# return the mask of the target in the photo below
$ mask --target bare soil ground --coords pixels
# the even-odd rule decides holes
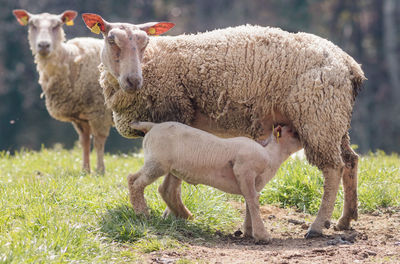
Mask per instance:
[[[153,252],[146,255],[147,263],[154,263],[167,264],[179,262],[184,264],[186,259],[190,263],[296,263],[400,263],[400,208],[386,209],[384,211],[371,214],[360,214],[358,221],[352,223],[353,229],[345,232],[334,231],[332,227],[324,230],[324,237],[309,240],[304,239],[304,235],[314,217],[289,209],[283,209],[266,204],[261,210],[265,225],[270,232],[273,238],[272,242],[267,245],[256,245],[253,240],[243,237],[240,232],[230,235],[215,234],[219,238],[212,242],[196,241],[190,242],[185,249],[175,249]],[[243,204],[235,203],[238,208],[243,212],[244,208]]]

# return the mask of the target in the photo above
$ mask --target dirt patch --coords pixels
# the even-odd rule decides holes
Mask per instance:
[[[146,258],[148,263],[170,264],[182,259],[203,263],[338,263],[400,263],[400,212],[399,208],[369,215],[361,214],[358,221],[352,223],[353,230],[342,232],[334,231],[332,227],[324,231],[325,237],[307,240],[303,237],[314,217],[288,209],[283,209],[267,205],[260,208],[265,225],[271,233],[273,240],[269,245],[256,245],[252,239],[244,238],[239,232],[226,236],[217,233],[219,240],[212,242],[193,242],[187,245],[186,249],[160,251],[147,254]],[[245,207],[238,203],[234,205],[239,208],[243,213]]]

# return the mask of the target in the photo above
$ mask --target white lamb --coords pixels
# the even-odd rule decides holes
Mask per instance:
[[[272,134],[267,141],[265,147],[258,143],[246,137],[220,138],[204,131],[176,122],[168,122],[157,124],[149,122],[132,123],[132,128],[145,133],[143,144],[144,154],[144,166],[136,173],[128,176],[128,183],[131,203],[136,213],[149,214],[144,196],[144,188],[163,175],[170,174],[176,177],[166,177],[163,183],[159,188],[159,192],[168,206],[169,210],[177,216],[185,218],[191,218],[191,212],[183,205],[180,195],[180,190],[170,192],[170,181],[179,181],[183,180],[191,184],[205,184],[219,189],[228,193],[244,195],[246,203],[246,215],[244,225],[244,235],[252,236],[256,241],[270,242],[270,236],[265,229],[259,211],[259,193],[270,179],[272,179],[281,164],[293,153],[302,148],[298,135],[287,126],[279,126],[274,129]]]
[[[100,52],[103,46],[102,41],[92,38],[74,38],[65,43],[65,34],[62,28],[63,24],[72,25],[77,13],[69,10],[57,15],[47,13],[37,14],[31,14],[24,10],[14,10],[13,13],[21,25],[28,25],[28,37],[30,45],[40,77],[39,82],[46,100],[46,107],[50,115],[55,119],[66,122],[71,122],[78,133],[83,150],[83,169],[90,173],[90,136],[94,135],[94,146],[97,152],[97,171],[103,173],[105,169],[103,160],[105,143],[112,125],[112,112],[106,108],[101,88],[98,82],[99,72],[97,67],[100,62]]]

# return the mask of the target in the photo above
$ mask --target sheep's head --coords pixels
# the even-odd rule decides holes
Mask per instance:
[[[18,10],[13,10],[13,14],[21,25],[29,27],[28,32],[28,37],[31,49],[34,54],[38,54],[43,57],[49,56],[65,39],[64,32],[62,28],[64,24],[71,26],[75,17],[77,16],[77,12],[69,10],[66,11],[61,14],[57,15],[47,13],[37,14],[31,14],[27,11],[20,9],[16,9]]]
[[[132,93],[141,88],[143,81],[141,64],[144,52],[149,41],[149,36],[162,34],[174,26],[174,23],[162,22],[153,22],[137,25],[126,23],[110,23],[106,21],[100,16],[96,14],[82,14],[83,21],[92,32],[97,34],[102,33],[105,43],[101,55],[101,61],[107,69],[118,81],[120,86],[125,92]]]
[[[294,129],[289,126],[283,126],[279,125],[274,128],[274,129],[272,133],[274,134],[272,135],[275,139],[287,152],[291,154],[301,149],[302,145],[298,134]]]

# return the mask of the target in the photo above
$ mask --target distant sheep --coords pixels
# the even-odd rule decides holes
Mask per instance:
[[[105,170],[103,158],[105,144],[112,122],[112,112],[106,108],[101,88],[98,82],[99,74],[97,66],[100,62],[100,52],[103,45],[102,41],[92,38],[74,38],[65,43],[65,35],[62,27],[64,24],[72,25],[77,13],[73,11],[66,11],[60,15],[44,13],[40,14],[31,14],[24,10],[14,10],[13,13],[21,25],[29,25],[28,36],[30,45],[40,77],[39,81],[45,97],[47,110],[52,117],[60,121],[71,122],[78,133],[83,150],[83,169],[90,173],[90,136],[94,135],[94,146],[97,152],[97,169],[101,174]]]
[[[128,183],[131,203],[136,212],[149,214],[144,196],[144,188],[163,175],[169,174],[169,178],[159,188],[160,193],[171,211],[177,216],[188,218],[192,216],[190,212],[183,204],[179,192],[169,192],[171,177],[175,181],[185,181],[191,184],[205,184],[219,189],[228,193],[244,195],[246,203],[246,214],[244,226],[244,234],[253,237],[257,241],[270,242],[270,236],[266,230],[260,216],[259,199],[259,193],[269,180],[273,178],[280,165],[293,153],[302,148],[301,144],[293,131],[288,127],[276,126],[265,147],[246,137],[238,137],[225,139],[217,137],[204,131],[176,122],[168,122],[157,124],[149,122],[132,123],[132,128],[145,133],[143,144],[144,158],[144,166],[136,173],[128,176]]]
[[[148,37],[148,35],[161,34],[172,26],[166,22],[137,25],[122,23],[108,23],[97,14],[83,14],[87,26],[97,33],[101,32],[104,37],[100,83],[103,88],[106,103],[112,110],[117,130],[124,136],[133,138],[136,134],[129,124],[133,121],[150,121],[155,122],[176,121],[214,133],[226,136],[248,136],[258,140],[268,138],[274,123],[287,124],[298,132],[309,162],[322,170],[325,179],[323,199],[317,217],[306,234],[307,238],[321,236],[323,227],[329,227],[330,220],[341,178],[343,177],[344,195],[344,209],[336,229],[348,229],[352,219],[357,219],[357,172],[358,156],[350,147],[349,130],[354,101],[365,78],[360,66],[348,55],[329,41],[311,34],[286,32],[276,28],[247,25],[191,35],[182,35],[171,37]]]

